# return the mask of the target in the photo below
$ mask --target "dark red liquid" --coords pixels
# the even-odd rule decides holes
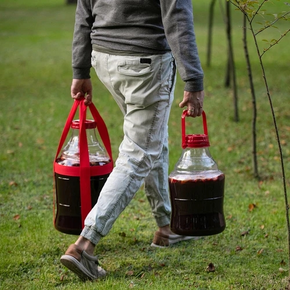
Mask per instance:
[[[224,187],[225,176],[222,174],[216,177],[211,178],[188,180],[180,180],[170,177],[169,180],[170,195],[172,208],[171,223],[171,228],[174,233],[182,235],[197,236],[204,236],[217,234],[221,232],[225,229],[225,221],[223,211]]]
[[[68,176],[55,173],[56,206],[55,227],[58,230],[64,233],[71,234],[79,235],[82,229],[81,211],[80,192],[80,178],[76,177]],[[108,175],[103,175],[99,176],[91,176],[91,208],[95,205],[98,199],[101,190],[107,179]]]

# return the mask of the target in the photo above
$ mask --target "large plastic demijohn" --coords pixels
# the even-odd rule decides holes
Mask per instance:
[[[65,125],[57,151],[54,163],[55,192],[54,199],[54,225],[56,229],[64,233],[79,235],[83,227],[86,216],[91,209],[96,203],[100,193],[113,167],[113,163],[109,135],[105,123],[92,102],[89,106],[84,105],[84,100],[76,100],[74,103]],[[91,112],[94,120],[90,120],[86,119],[86,111],[88,107]],[[78,107],[79,109],[80,120],[72,120]],[[71,135],[66,145],[63,144],[70,129]],[[103,142],[104,148],[99,142],[96,133],[97,130]]]
[[[182,146],[183,150],[180,158],[176,164],[174,169],[169,176],[169,182],[170,196],[172,208],[171,225],[171,229],[175,234],[194,236],[204,236],[217,234],[222,232],[225,228],[225,220],[223,210],[225,176],[218,168],[216,163],[211,156],[209,150],[210,145],[207,131],[206,114],[202,112],[204,134],[185,135],[185,119],[188,115],[186,109],[182,115]]]

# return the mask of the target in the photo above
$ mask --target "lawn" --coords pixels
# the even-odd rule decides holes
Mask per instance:
[[[226,177],[224,208],[227,226],[223,233],[194,241],[184,242],[167,249],[157,249],[149,247],[156,227],[142,187],[117,221],[109,235],[102,240],[95,250],[102,265],[109,273],[105,280],[84,283],[61,265],[59,259],[69,245],[75,241],[76,237],[58,232],[53,228],[53,160],[64,124],[72,104],[70,97],[71,71],[71,46],[75,5],[67,6],[64,1],[50,0],[13,0],[0,0],[0,32],[1,36],[0,57],[1,70],[0,87],[0,237],[0,289],[173,289],[248,289],[286,289],[288,274],[288,240],[280,161],[274,126],[261,72],[252,42],[249,38],[258,110],[257,128],[259,179],[253,178],[252,153],[252,104],[242,43],[242,15],[233,8],[233,35],[237,77],[240,121],[234,122],[233,94],[231,89],[224,86],[227,57],[226,34],[221,12],[218,4],[215,11],[212,61],[210,67],[206,67],[208,14],[209,1],[194,0],[195,27],[200,56],[205,72],[205,96],[204,109],[207,115],[211,154]],[[289,35],[263,57],[280,135],[284,158],[287,187],[289,191],[290,158],[289,67]],[[94,103],[106,122],[111,139],[113,154],[116,159],[119,144],[122,139],[122,116],[109,93],[92,73],[94,85]],[[182,110],[177,106],[183,95],[183,82],[178,78],[174,102],[169,122],[170,172],[182,153],[180,122]],[[263,46],[263,38],[272,39],[290,27],[285,20],[278,29],[269,29],[259,40]],[[201,118],[188,120],[187,133],[199,133],[202,127]],[[272,13],[285,6],[282,2],[273,0],[267,8]],[[215,268],[214,272],[206,271],[211,262]]]

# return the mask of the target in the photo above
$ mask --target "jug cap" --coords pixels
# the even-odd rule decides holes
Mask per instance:
[[[188,148],[198,148],[209,147],[210,145],[209,141],[207,128],[206,115],[204,111],[202,112],[203,124],[204,134],[197,134],[185,135],[185,116],[189,116],[187,110],[184,110],[182,116],[182,147],[183,149]]]
[[[85,129],[92,129],[96,128],[96,124],[95,120],[85,120]],[[74,129],[80,129],[80,121],[78,120],[73,120],[71,124],[71,128]]]
[[[208,136],[204,134],[194,134],[192,135],[188,135],[185,137],[185,141],[183,144],[183,148],[189,147],[190,148],[199,148],[208,147],[210,146]]]

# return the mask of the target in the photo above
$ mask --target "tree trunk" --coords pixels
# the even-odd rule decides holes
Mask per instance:
[[[252,145],[253,165],[254,178],[259,178],[258,168],[257,153],[256,127],[257,115],[257,109],[255,91],[254,87],[253,80],[251,65],[248,49],[247,40],[247,21],[246,16],[244,13],[243,22],[243,40],[245,56],[247,65],[248,75],[251,90],[252,100],[253,109],[252,128]]]
[[[229,55],[227,71],[229,80],[231,76],[232,79],[233,85],[233,89],[234,109],[234,119],[237,123],[239,121],[238,102],[237,91],[236,76],[234,58],[232,42],[231,25],[230,2],[226,0],[226,31],[228,43],[228,49]]]
[[[76,4],[77,2],[77,0],[66,0],[66,4],[69,4],[67,5],[72,4]]]
[[[209,67],[211,63],[211,56],[212,38],[212,31],[214,15],[214,8],[216,0],[212,0],[210,4],[209,19],[208,36],[207,56],[207,66]]]

